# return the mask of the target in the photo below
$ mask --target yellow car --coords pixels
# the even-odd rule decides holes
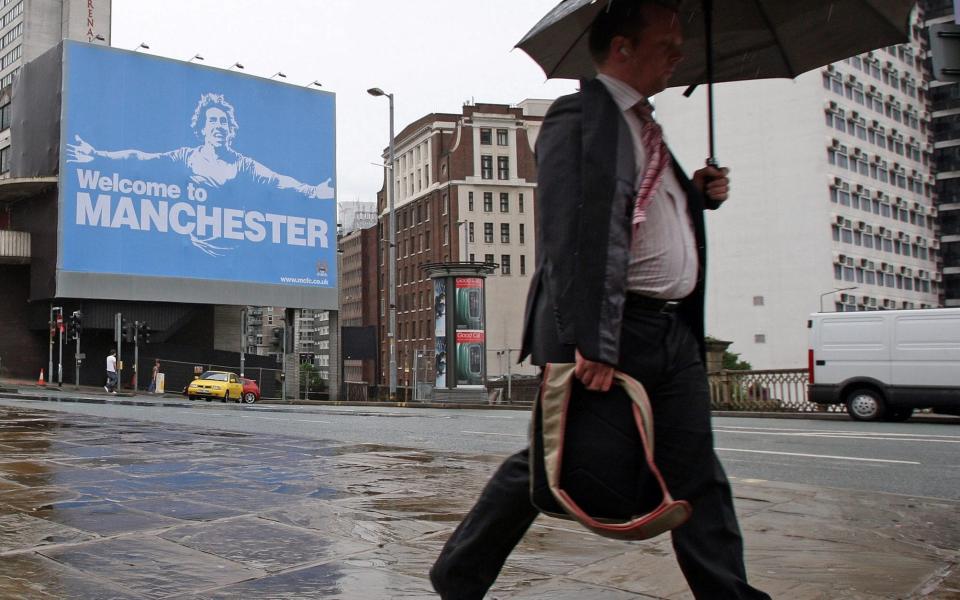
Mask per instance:
[[[192,381],[188,386],[186,392],[188,399],[193,400],[201,398],[209,401],[213,398],[217,398],[226,403],[231,400],[238,401],[243,397],[243,384],[235,373],[223,371],[208,371],[201,374],[199,378]]]

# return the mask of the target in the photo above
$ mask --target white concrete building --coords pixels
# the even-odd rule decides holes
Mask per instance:
[[[707,335],[735,342],[731,348],[758,369],[806,367],[807,355],[807,315],[822,308],[827,311],[938,307],[941,279],[938,270],[928,101],[922,36],[917,28],[910,43],[864,54],[791,79],[722,84],[715,87],[717,150],[719,162],[731,169],[732,195],[724,207],[708,213]],[[707,155],[706,94],[703,87],[686,99],[677,88],[656,96],[657,117],[678,160],[690,172],[702,166]]]
[[[111,37],[111,0],[0,0],[0,177],[7,177],[9,173],[10,119],[10,87],[23,64],[32,60],[56,45],[63,39],[79,40],[99,44],[109,45]]]

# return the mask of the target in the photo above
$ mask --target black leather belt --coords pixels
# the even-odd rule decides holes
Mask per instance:
[[[654,298],[632,293],[628,293],[626,299],[626,304],[629,309],[665,313],[671,313],[676,312],[679,308],[681,301],[677,300],[667,300]]]

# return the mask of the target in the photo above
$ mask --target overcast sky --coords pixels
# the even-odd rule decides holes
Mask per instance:
[[[148,53],[186,60],[199,53],[206,65],[226,68],[235,62],[243,63],[245,73],[266,77],[282,70],[288,83],[306,85],[315,80],[337,95],[337,172],[339,200],[373,200],[382,183],[382,169],[374,166],[388,142],[389,118],[387,99],[368,96],[366,89],[377,86],[395,95],[396,131],[429,112],[460,112],[465,101],[515,104],[527,98],[553,98],[575,90],[575,82],[568,80],[546,82],[542,71],[522,52],[512,47],[559,0],[484,0],[480,3],[456,0],[112,0],[112,46],[131,50],[143,42],[150,46]]]

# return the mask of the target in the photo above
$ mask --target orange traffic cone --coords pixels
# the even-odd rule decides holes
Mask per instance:
[[[39,376],[38,385],[43,386],[47,385],[46,384],[44,377],[44,371],[42,368]]]

